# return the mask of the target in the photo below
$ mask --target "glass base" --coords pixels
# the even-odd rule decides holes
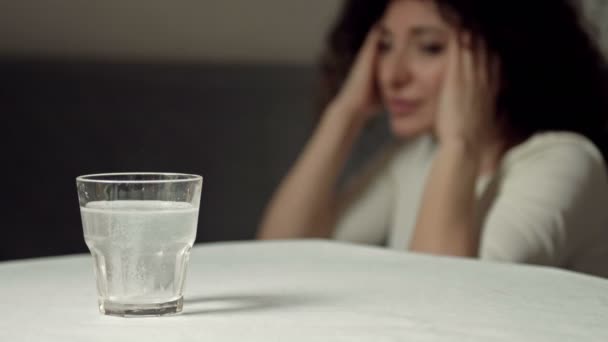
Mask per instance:
[[[182,312],[183,306],[183,297],[181,297],[172,301],[162,303],[142,304],[129,304],[112,302],[107,300],[100,300],[99,305],[99,309],[102,314],[123,317],[154,317],[177,314]]]

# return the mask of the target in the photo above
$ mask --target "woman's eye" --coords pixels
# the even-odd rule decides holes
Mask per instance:
[[[391,46],[390,42],[381,40],[378,44],[378,51],[381,52],[385,52],[389,50],[390,50]]]
[[[420,48],[421,49],[423,53],[430,55],[437,55],[442,53],[444,49],[444,45],[439,43],[430,43],[428,44],[422,44]]]

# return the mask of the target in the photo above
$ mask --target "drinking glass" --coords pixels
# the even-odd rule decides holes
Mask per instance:
[[[121,316],[158,316],[180,313],[183,307],[183,291],[189,254],[195,240],[202,184],[202,177],[197,175],[170,173],[112,173],[80,176],[76,180],[85,241],[93,257],[98,294],[99,309],[102,314]]]

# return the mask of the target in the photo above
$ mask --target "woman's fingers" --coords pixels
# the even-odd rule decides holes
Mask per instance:
[[[373,26],[370,30],[361,48],[353,71],[355,79],[356,96],[365,99],[362,111],[369,115],[380,110],[380,106],[378,102],[375,80],[375,66],[377,62],[378,48],[380,33],[376,26]]]
[[[448,44],[447,55],[447,60],[442,89],[444,98],[455,91],[454,87],[458,87],[459,83],[460,66],[459,45],[456,39],[454,39]]]
[[[361,72],[373,72],[373,66],[375,62],[379,37],[379,33],[376,27],[372,27],[359,51],[352,69],[356,73],[361,74]]]
[[[380,35],[378,30],[374,27],[372,27],[356,56],[354,61],[338,95],[334,100],[333,104],[350,115],[354,115],[353,118],[359,118],[366,119],[378,112],[379,106],[375,86],[375,68],[377,55],[377,51]]]
[[[364,58],[370,59],[374,59],[377,51],[378,44],[380,33],[376,25],[375,25],[370,28],[370,30],[367,35],[363,45],[363,52]]]
[[[490,53],[484,40],[479,39],[469,47],[465,46],[461,48],[463,55],[463,70],[465,82],[471,98],[471,102],[483,116],[494,110],[496,95],[497,97],[499,82],[499,69],[500,65],[498,59]]]
[[[495,111],[496,99],[499,90],[500,74],[500,62],[496,56],[490,53],[485,42],[480,42],[476,50],[477,60],[476,72],[477,74],[477,83],[476,87],[477,96],[480,97],[479,102],[484,112],[491,112]]]

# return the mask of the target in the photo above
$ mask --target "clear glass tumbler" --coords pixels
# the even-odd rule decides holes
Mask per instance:
[[[100,313],[119,316],[158,316],[180,313],[183,307],[183,291],[190,250],[195,241],[202,184],[202,177],[197,175],[166,173],[115,173],[80,176],[76,180],[85,241],[94,259]]]

